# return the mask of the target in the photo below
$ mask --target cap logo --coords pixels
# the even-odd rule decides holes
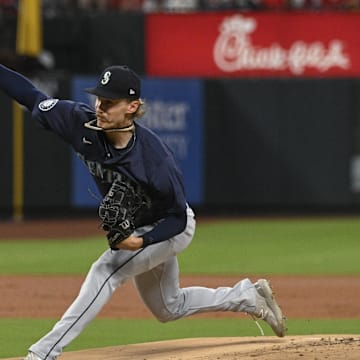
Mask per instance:
[[[106,71],[104,74],[102,79],[101,80],[101,84],[104,85],[105,85],[110,81],[111,73],[110,71]]]
[[[135,93],[136,93],[134,89],[130,88],[129,91],[129,95],[135,95]]]

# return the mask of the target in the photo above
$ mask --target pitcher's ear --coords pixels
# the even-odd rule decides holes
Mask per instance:
[[[132,100],[134,101],[130,101],[128,105],[128,112],[131,113],[135,113],[139,107],[140,105],[140,101],[138,100]]]

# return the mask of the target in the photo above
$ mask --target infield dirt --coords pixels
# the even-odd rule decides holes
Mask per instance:
[[[240,337],[184,339],[110,347],[63,353],[60,359],[67,360],[239,360],[293,360],[297,359],[308,360],[358,360],[360,355],[360,338],[355,336],[333,335],[314,335],[312,336],[293,336],[280,339],[275,337]],[[19,358],[13,358],[5,360],[19,360]]]

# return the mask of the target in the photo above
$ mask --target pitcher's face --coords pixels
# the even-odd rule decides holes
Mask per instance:
[[[97,97],[96,99],[95,106],[97,122],[97,126],[105,130],[108,129],[120,128],[128,126],[132,124],[131,116],[137,109],[139,105],[139,101],[137,100],[130,101],[126,99],[112,99]]]

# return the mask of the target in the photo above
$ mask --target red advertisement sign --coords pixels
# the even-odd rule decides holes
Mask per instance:
[[[360,14],[352,13],[197,13],[193,14],[156,14],[148,15],[146,21],[146,66],[147,74],[155,76],[176,76],[231,77],[250,76],[333,77],[360,76]]]

